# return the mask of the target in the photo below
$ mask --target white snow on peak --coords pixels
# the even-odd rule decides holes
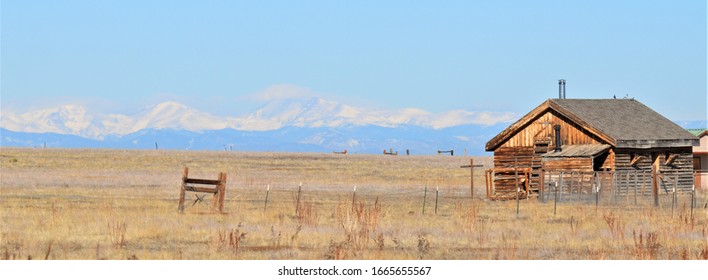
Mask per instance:
[[[279,129],[285,127],[326,127],[363,126],[396,127],[402,125],[411,125],[437,129],[462,125],[491,125],[514,120],[517,116],[513,113],[505,112],[472,112],[456,110],[438,114],[434,114],[421,109],[409,108],[398,110],[388,110],[360,108],[320,98],[305,98],[277,99],[271,101],[251,114],[241,117],[221,117],[212,115],[173,101],[164,102],[148,107],[133,115],[107,114],[93,116],[81,105],[64,105],[59,107],[17,114],[9,112],[0,112],[0,127],[17,132],[50,132],[76,135],[96,139],[101,139],[108,135],[122,136],[146,129],[172,129],[199,132],[229,128],[247,131],[266,131]]]

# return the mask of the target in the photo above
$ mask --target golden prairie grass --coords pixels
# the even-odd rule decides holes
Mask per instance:
[[[464,157],[355,155],[164,151],[0,149],[0,259],[388,259],[708,259],[708,211],[701,207],[691,210],[687,197],[681,197],[675,210],[632,204],[602,205],[596,210],[594,204],[561,203],[555,216],[552,203],[542,203],[533,199],[522,201],[519,216],[514,202],[483,201],[483,173],[475,172],[476,200],[469,199],[469,170],[458,167],[470,163]],[[229,173],[224,215],[212,213],[209,196],[201,200],[193,193],[188,193],[185,214],[176,211],[183,166],[190,166],[190,177],[215,179],[219,171]],[[427,211],[423,214],[424,189],[441,189],[437,214],[433,212],[435,193],[427,193]],[[702,193],[697,199],[702,207],[708,198]],[[265,203],[266,185],[270,185],[267,209]],[[297,192],[300,181],[303,185],[298,204]],[[490,163],[489,158],[477,158],[476,162]]]

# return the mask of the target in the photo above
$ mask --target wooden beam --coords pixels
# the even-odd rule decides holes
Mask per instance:
[[[218,193],[218,188],[200,187],[198,187],[187,185],[182,188],[186,191],[196,192],[209,193],[214,193],[214,194]]]
[[[630,162],[630,166],[634,166],[640,162],[642,160],[646,158],[645,156],[639,155],[634,155],[631,160]]]
[[[664,164],[668,166],[668,165],[672,165],[675,160],[681,155],[677,154],[671,154],[665,159],[665,163]]]
[[[183,182],[187,184],[195,184],[214,185],[218,185],[222,182],[219,180],[200,179],[190,178],[185,178],[184,180],[183,178]]]

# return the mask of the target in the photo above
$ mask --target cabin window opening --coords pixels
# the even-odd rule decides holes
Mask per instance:
[[[593,159],[593,170],[596,171],[605,171],[610,168],[609,167],[605,165],[609,155],[609,153],[603,153]]]

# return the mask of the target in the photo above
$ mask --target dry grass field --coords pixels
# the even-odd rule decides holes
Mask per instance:
[[[698,206],[691,215],[690,200],[682,195],[673,212],[663,204],[661,208],[630,204],[601,205],[597,210],[594,203],[560,203],[554,215],[553,203],[542,203],[534,199],[521,201],[518,216],[515,201],[498,202],[484,201],[484,178],[481,167],[475,179],[476,197],[471,201],[469,190],[469,170],[459,166],[469,164],[469,158],[442,156],[336,155],[331,154],[170,151],[151,151],[0,148],[0,259],[11,259],[290,259],[314,260],[329,259],[633,259],[708,259],[708,211],[703,206],[708,200],[704,192],[697,195]],[[182,171],[185,166],[190,167],[190,177],[216,179],[219,172],[228,173],[224,214],[212,213],[210,196],[200,202],[195,194],[187,192],[187,208],[182,215],[177,210]],[[491,157],[474,159],[489,167]],[[266,205],[266,188],[269,184],[268,201]],[[298,205],[298,186],[302,186]]]

